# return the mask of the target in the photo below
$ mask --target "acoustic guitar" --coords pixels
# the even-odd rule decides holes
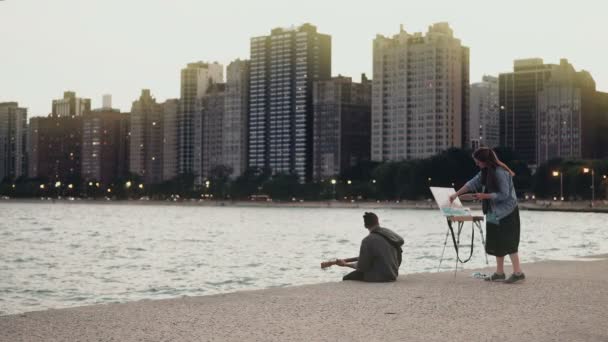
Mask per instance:
[[[321,268],[324,269],[337,264],[337,259],[329,261],[321,262]],[[349,258],[343,260],[348,263],[358,261],[358,257],[352,257],[354,258]]]

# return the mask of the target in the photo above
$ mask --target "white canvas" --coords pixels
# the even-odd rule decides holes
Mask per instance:
[[[469,208],[463,207],[462,203],[458,197],[450,204],[449,197],[450,195],[455,194],[456,191],[452,188],[442,187],[430,187],[430,189],[438,206],[440,210],[444,216],[470,216],[471,212]]]

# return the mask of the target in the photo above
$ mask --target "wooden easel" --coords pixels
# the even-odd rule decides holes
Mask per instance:
[[[459,261],[464,264],[471,259],[473,251],[473,237],[475,228],[477,228],[480,234],[486,261],[486,266],[488,263],[487,253],[485,253],[485,241],[483,231],[481,224],[484,220],[484,216],[446,216],[448,226],[446,234],[442,253],[438,268],[437,270],[439,271],[442,263],[447,242],[449,235],[451,234],[456,253],[456,263],[454,276],[456,276]],[[460,234],[464,226],[465,222],[471,222],[472,232],[472,237],[471,244],[467,245],[460,244]],[[459,251],[461,247],[470,247],[470,256],[465,260],[460,259]],[[454,232],[453,223],[457,222],[457,233]]]

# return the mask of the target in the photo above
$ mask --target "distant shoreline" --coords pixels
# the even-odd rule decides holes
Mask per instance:
[[[271,201],[267,202],[257,201],[206,200],[161,201],[157,200],[116,200],[108,201],[104,200],[80,199],[70,200],[66,199],[52,200],[24,199],[3,199],[0,203],[39,203],[87,204],[136,205],[165,205],[188,206],[219,207],[290,208],[339,208],[346,209],[350,208],[383,209],[407,209],[438,210],[435,202],[429,200],[425,201],[351,201]],[[590,201],[563,201],[538,200],[534,201],[519,201],[519,206],[522,210],[543,211],[580,212],[608,213],[608,201],[604,200],[595,201],[594,207],[590,207]],[[465,203],[466,206],[476,210],[481,210],[479,203]]]

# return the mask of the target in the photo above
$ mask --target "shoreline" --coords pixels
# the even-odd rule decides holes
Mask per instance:
[[[415,340],[440,341],[448,339],[463,340],[543,341],[566,340],[606,341],[608,333],[603,321],[608,303],[608,274],[604,271],[608,266],[607,254],[586,257],[575,261],[542,261],[523,265],[527,278],[524,283],[511,285],[484,282],[470,277],[472,270],[461,271],[454,277],[454,272],[402,274],[396,282],[386,283],[337,282],[258,290],[252,290],[206,296],[155,300],[144,300],[119,304],[105,304],[54,310],[38,311],[0,317],[0,341],[54,341],[77,340],[81,341],[202,340],[236,341],[240,340],[289,341],[387,340],[392,341]]]
[[[145,200],[108,200],[80,199],[73,200],[63,199],[44,200],[36,199],[5,199],[0,201],[0,205],[4,203],[24,203],[39,204],[44,203],[85,204],[130,205],[158,205],[181,206],[222,207],[282,208],[337,208],[346,209],[350,208],[381,209],[407,209],[438,210],[437,205],[431,200],[408,201],[334,201],[271,201],[267,202],[255,201],[209,200],[185,200],[179,201]],[[520,209],[534,211],[551,211],[593,213],[608,213],[608,200],[596,200],[592,208],[589,201],[564,201],[536,200],[534,201],[520,201],[518,205]],[[463,204],[473,210],[481,210],[481,204],[468,202]]]

